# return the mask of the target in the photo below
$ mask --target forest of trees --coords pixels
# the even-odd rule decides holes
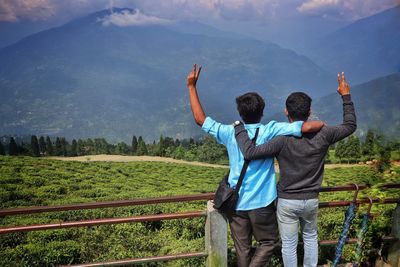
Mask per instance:
[[[124,142],[120,142],[116,144],[110,144],[104,138],[84,139],[73,140],[69,142],[64,137],[56,137],[42,136],[38,137],[33,134],[29,143],[17,142],[14,137],[2,138],[3,142],[0,142],[0,155],[7,155],[14,156],[18,155],[41,156],[78,156],[102,154],[133,155],[145,155],[167,157],[192,161],[198,161],[227,164],[228,158],[225,147],[217,143],[213,137],[207,135],[195,141],[193,138],[180,140],[167,137],[160,136],[158,142],[146,143],[142,137],[133,136],[130,145]],[[377,133],[369,129],[363,142],[355,134],[339,142],[333,148],[334,161],[329,152],[326,160],[328,163],[333,161],[341,163],[356,163],[360,161],[370,161],[376,158],[384,169],[390,162],[392,151],[400,151],[400,142],[387,140],[383,135]],[[9,142],[4,142],[6,138]]]
[[[17,142],[15,137],[3,137],[2,140],[9,140],[5,142],[0,142],[0,155],[3,155],[18,156],[16,155],[41,157],[42,156],[79,156],[103,154],[124,155],[135,155],[140,156],[144,155],[166,157],[171,157],[177,159],[182,159],[192,161],[201,161],[205,162],[226,164],[228,161],[227,153],[225,147],[217,143],[211,136],[207,136],[195,141],[193,138],[180,140],[167,137],[160,136],[158,142],[146,143],[142,136],[137,137],[133,135],[131,145],[124,142],[120,142],[116,144],[110,144],[104,138],[84,139],[73,140],[69,142],[64,137],[56,137],[54,138],[41,136],[39,137],[32,135],[29,144],[22,141]]]

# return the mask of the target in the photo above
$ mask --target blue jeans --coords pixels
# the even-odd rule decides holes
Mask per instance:
[[[304,245],[304,261],[303,263],[304,267],[313,267],[317,266],[318,260],[318,245],[317,224],[318,206],[319,202],[318,199],[297,200],[293,199],[286,199],[278,198],[277,211],[277,216],[279,229],[282,242],[282,254],[284,265],[286,267],[297,267],[297,254],[298,234],[299,222],[301,229]]]

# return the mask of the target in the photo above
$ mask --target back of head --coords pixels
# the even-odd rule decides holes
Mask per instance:
[[[288,112],[289,117],[293,120],[296,121],[300,120],[305,121],[307,120],[310,114],[311,105],[312,99],[306,94],[302,92],[295,92],[291,94],[287,97],[286,104],[286,108]]]
[[[261,96],[254,92],[250,92],[236,98],[237,109],[243,121],[248,124],[261,122],[260,121],[263,115],[263,111],[265,106],[265,102]]]

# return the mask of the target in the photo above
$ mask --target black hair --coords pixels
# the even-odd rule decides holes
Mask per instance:
[[[286,104],[286,108],[288,112],[290,118],[296,121],[297,120],[303,120],[303,121],[307,120],[310,114],[310,111],[312,99],[306,94],[302,92],[295,92],[291,94],[287,97]]]
[[[236,98],[237,109],[243,121],[248,124],[255,123],[259,123],[263,115],[263,112],[265,105],[264,99],[261,96],[254,92],[250,92]]]

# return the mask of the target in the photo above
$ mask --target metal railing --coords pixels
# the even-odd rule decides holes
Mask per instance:
[[[205,229],[206,245],[205,251],[184,253],[181,254],[158,256],[136,259],[132,259],[76,265],[77,266],[112,266],[141,263],[156,261],[163,261],[202,257],[207,257],[206,262],[208,266],[226,266],[227,262],[227,221],[212,207],[212,203],[208,201],[207,207],[207,211],[195,211],[165,214],[147,215],[118,218],[108,218],[91,220],[64,222],[46,224],[6,227],[0,229],[0,234],[6,234],[11,233],[75,227],[83,227],[108,224],[113,224],[182,219],[202,217],[207,217]],[[39,213],[91,209],[134,206],[142,205],[211,200],[214,196],[214,193],[207,193],[203,194],[152,198],[129,200],[109,201],[66,205],[3,209],[0,210],[0,217],[32,214]],[[348,206],[352,203],[361,204],[367,203],[390,204],[400,202],[400,198],[377,199],[357,199],[358,192],[368,187],[366,184],[352,184],[338,186],[322,187],[320,191],[321,192],[354,191],[353,201],[338,201],[320,202],[319,207],[322,208],[343,207]],[[329,245],[336,244],[338,240],[321,240],[319,245]],[[385,184],[380,187],[383,189],[396,188],[400,188],[400,184]],[[346,241],[353,244],[358,239],[350,238]],[[386,236],[386,240],[398,240]]]

